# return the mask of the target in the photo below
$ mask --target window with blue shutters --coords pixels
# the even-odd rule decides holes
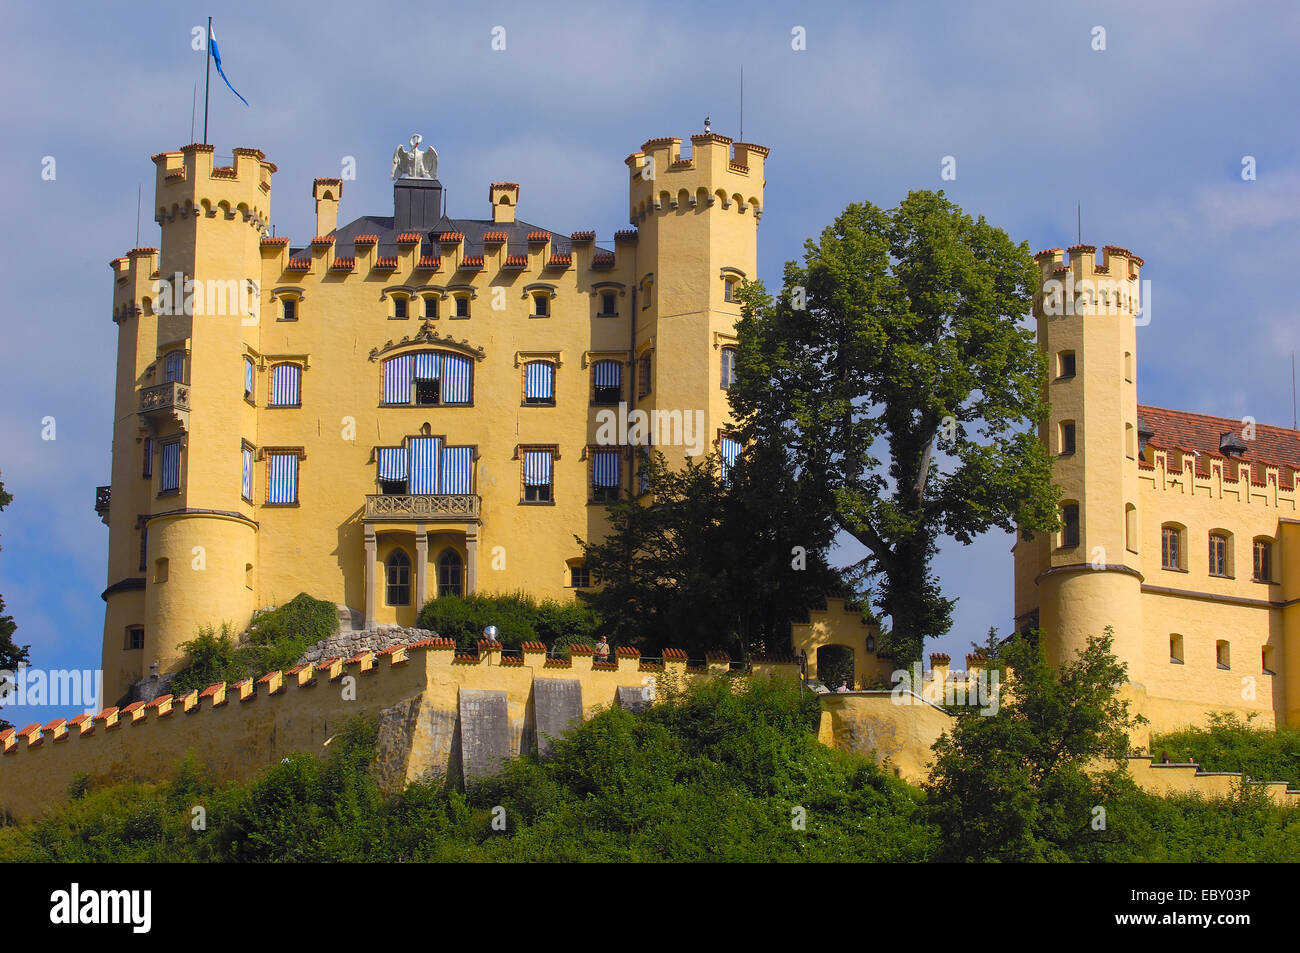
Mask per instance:
[[[253,497],[252,483],[253,477],[253,451],[246,446],[241,449],[242,461],[241,494],[244,499],[251,502]]]
[[[554,501],[553,472],[554,449],[529,449],[522,452],[523,470],[523,503],[549,503]]]
[[[160,494],[179,492],[180,486],[180,469],[181,447],[179,441],[162,445],[161,463]]]
[[[164,359],[164,382],[177,382],[184,383],[185,357],[183,350],[174,350],[166,355]]]
[[[622,484],[622,452],[617,449],[594,449],[590,450],[591,468],[591,491],[590,500],[594,503],[607,503],[617,501]]]
[[[408,450],[404,447],[376,448],[376,458],[380,490],[381,494],[400,495],[408,493]]]
[[[453,495],[466,495],[472,493],[472,448],[467,446],[445,447],[442,451],[439,476],[441,493]]]
[[[524,404],[550,406],[555,404],[555,365],[545,361],[532,361],[524,364]]]
[[[246,400],[252,402],[254,398],[254,375],[255,371],[253,359],[246,357],[243,359],[244,367],[244,390],[243,395]]]
[[[741,444],[735,438],[724,436],[720,440],[721,474],[723,482],[728,480],[740,454]]]
[[[289,505],[298,503],[298,476],[299,454],[295,452],[267,452],[267,482],[268,486],[267,503],[274,505]]]
[[[603,360],[592,363],[593,383],[593,404],[618,404],[622,399],[622,362],[611,360]]]
[[[473,448],[469,446],[444,447],[444,438],[440,436],[416,436],[408,438],[406,447],[375,448],[377,474],[381,493],[390,495],[411,494],[431,495],[436,494],[464,495],[473,493]]]
[[[297,407],[301,405],[301,367],[295,364],[279,364],[272,367],[271,384],[271,394],[268,406],[273,407]]]
[[[390,358],[383,363],[383,383],[382,404],[387,405],[405,405],[428,406],[473,404],[473,363],[470,358],[455,354],[435,351],[424,351]]]

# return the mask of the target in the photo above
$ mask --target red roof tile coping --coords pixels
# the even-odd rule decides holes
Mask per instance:
[[[528,233],[527,240],[530,243],[542,243],[551,240],[551,233],[544,231],[536,230]]]
[[[269,682],[277,675],[283,676],[283,672],[279,670],[273,670],[260,677],[257,681],[258,684],[265,684]]]
[[[503,647],[500,642],[487,639],[480,639],[477,644],[480,651],[500,651]]]
[[[930,656],[930,660],[932,665],[938,662],[950,662],[950,657],[945,653],[932,653]]]
[[[313,245],[332,245],[335,241],[335,237],[331,235],[319,236],[312,238],[311,243]]]
[[[797,664],[799,660],[790,654],[774,653],[760,653],[751,656],[751,662],[770,664]]]
[[[482,237],[483,243],[503,243],[508,241],[508,233],[501,231],[494,231],[490,232],[485,232]]]
[[[593,670],[617,671],[617,663],[604,661],[593,661],[592,666]]]
[[[377,269],[396,269],[398,262],[396,256],[387,257],[380,256],[376,259],[374,267]]]
[[[179,150],[182,154],[194,152],[213,153],[216,151],[213,145],[205,143],[191,143],[184,146]]]
[[[1056,253],[1059,253],[1065,251],[1061,248],[1051,248],[1049,249],[1045,249],[1038,252],[1033,256],[1036,259],[1047,256],[1050,256]]]
[[[571,241],[576,243],[581,242],[591,242],[595,240],[596,233],[593,229],[588,231],[581,231],[573,232],[570,237]]]
[[[312,663],[308,662],[296,666],[286,671],[286,675],[296,675],[303,671],[312,667]]]
[[[214,683],[202,691],[199,696],[201,698],[208,697],[215,694],[220,690],[226,686],[226,682],[217,682],[219,683]]]
[[[212,176],[215,178],[225,178],[234,179],[237,177],[235,168],[228,166],[212,167]]]
[[[570,254],[565,253],[553,254],[547,262],[547,268],[566,268],[572,265],[572,259]]]
[[[423,648],[428,649],[453,649],[456,643],[454,639],[437,637],[435,636],[412,643],[408,644],[407,649]]]
[[[1075,244],[1067,248],[1066,251],[1073,256],[1077,253],[1090,253],[1095,255],[1096,250],[1096,246],[1088,244]]]
[[[713,141],[728,144],[733,143],[733,138],[710,132],[708,133],[697,134],[690,136],[692,143]]]
[[[378,236],[375,234],[365,234],[354,237],[354,245],[371,244],[376,244],[378,241]]]
[[[450,244],[464,241],[464,235],[460,232],[446,232],[440,234],[437,238],[437,242]]]
[[[331,270],[352,270],[355,266],[355,257],[349,256],[347,257],[337,257],[330,266]]]
[[[966,662],[968,666],[979,663],[986,663],[988,660],[986,656],[976,653],[978,654],[968,654],[966,657]]]
[[[770,153],[770,148],[750,142],[738,142],[734,145],[745,147],[748,151],[753,152],[765,157]]]
[[[516,666],[522,667],[525,664],[523,658],[510,656],[511,657],[504,657],[499,661],[499,665],[503,667]]]
[[[736,171],[748,171],[748,167],[747,163],[736,161],[729,161],[729,169]]]
[[[571,655],[594,655],[594,647],[590,645],[580,644],[573,644],[568,647]]]
[[[664,659],[685,660],[687,659],[687,655],[685,651],[675,648],[667,648],[663,650],[662,656]]]
[[[290,258],[286,267],[286,271],[291,271],[300,270],[305,271],[310,269],[310,259],[300,259]]]
[[[260,159],[265,159],[265,154],[262,150],[252,147],[235,147],[231,150],[233,155],[248,155]]]
[[[603,252],[593,255],[591,266],[594,268],[600,268],[613,267],[615,264],[615,257],[614,253]]]
[[[440,266],[440,259],[438,256],[426,255],[422,255],[419,259],[417,267],[421,269],[428,269],[437,270]]]
[[[261,244],[264,246],[280,246],[289,244],[289,236],[270,236],[261,238]]]
[[[114,706],[102,710],[98,715],[93,717],[97,720],[107,720],[118,713],[118,708]]]
[[[640,661],[638,668],[639,671],[664,671],[664,667],[662,663],[657,663],[644,661]]]
[[[521,644],[521,649],[526,652],[543,652],[547,651],[547,647],[543,642],[526,641]]]
[[[571,668],[571,661],[568,659],[552,658],[547,658],[544,662],[543,668]]]
[[[155,708],[156,709],[173,699],[173,695],[169,693],[159,696],[152,701],[148,703],[147,707]]]
[[[621,242],[634,241],[638,240],[639,234],[636,229],[617,230],[614,237],[616,243]]]
[[[680,137],[658,137],[647,140],[641,148],[643,152],[653,145],[662,145],[681,142]]]
[[[519,190],[519,186],[517,183],[509,182],[491,182],[491,188],[496,189],[505,189],[517,191]]]
[[[504,267],[512,268],[515,267],[526,267],[527,263],[527,255],[510,255],[508,254],[505,261]]]
[[[423,236],[417,232],[403,232],[398,235],[396,239],[398,244],[413,244],[419,242]]]
[[[459,651],[455,653],[453,660],[454,662],[471,663],[479,663],[480,657],[473,653]]]
[[[680,158],[675,160],[671,163],[671,167],[675,168],[684,167],[690,167],[693,163],[693,158]]]
[[[709,651],[705,653],[705,661],[722,661],[724,660],[730,662],[731,658],[729,653],[720,651]]]
[[[61,718],[57,718],[52,720],[41,728],[42,732],[51,731],[55,731],[65,723],[67,719]]]
[[[323,177],[316,177],[314,180],[314,184],[332,184],[341,186],[343,181],[339,178]]]
[[[614,654],[619,657],[639,658],[640,652],[636,648],[628,646],[619,646],[614,649]]]

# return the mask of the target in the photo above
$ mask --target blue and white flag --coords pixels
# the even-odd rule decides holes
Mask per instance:
[[[226,76],[222,66],[222,62],[214,31],[209,27],[209,52],[215,63],[216,68],[221,78],[236,96],[248,107],[249,103],[234,88]]]

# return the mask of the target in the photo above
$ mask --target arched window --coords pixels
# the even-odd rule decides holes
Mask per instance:
[[[1273,578],[1272,557],[1272,543],[1270,539],[1261,537],[1253,540],[1253,579],[1257,582],[1271,582]]]
[[[1213,530],[1209,535],[1209,573],[1215,576],[1228,577],[1232,575],[1231,548],[1231,534],[1221,530]]]
[[[164,360],[164,382],[175,382],[184,383],[185,356],[184,351],[178,349],[167,354]]]
[[[382,403],[386,405],[401,404],[413,404],[425,406],[472,403],[473,381],[472,360],[461,355],[435,351],[422,351],[389,358],[383,362]]]
[[[386,559],[387,604],[394,606],[406,606],[410,604],[411,598],[410,576],[411,572],[411,560],[402,549],[394,549]]]
[[[1181,570],[1185,569],[1184,527],[1173,523],[1166,523],[1161,527],[1162,545],[1162,569]]]
[[[438,596],[462,596],[464,591],[463,582],[463,562],[458,552],[449,548],[438,557],[437,569]]]
[[[1076,547],[1080,545],[1080,515],[1078,502],[1063,502],[1061,509],[1061,516],[1062,528],[1060,532],[1060,548],[1066,548]]]
[[[736,377],[736,361],[737,349],[733,347],[722,347],[721,352],[721,372],[720,385],[722,389],[728,389],[734,384]]]

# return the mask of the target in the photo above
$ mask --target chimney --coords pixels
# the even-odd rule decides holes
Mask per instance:
[[[516,209],[518,201],[519,187],[517,183],[500,182],[490,184],[490,200],[492,208],[492,221],[498,223],[508,223],[516,221]]]
[[[398,233],[409,232],[427,233],[435,228],[442,216],[443,188],[438,179],[400,178],[394,182],[394,228]]]
[[[328,235],[337,228],[338,208],[342,187],[342,180],[337,178],[315,178],[312,195],[316,201],[316,224],[315,237]]]

